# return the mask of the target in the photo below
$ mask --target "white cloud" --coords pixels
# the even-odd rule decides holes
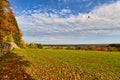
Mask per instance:
[[[31,41],[40,41],[44,43],[45,41],[48,42],[61,42],[62,44],[62,40],[64,43],[64,39],[68,38],[69,37],[79,37],[83,36],[100,35],[109,35],[116,34],[120,35],[120,1],[117,2],[110,4],[105,4],[101,6],[99,6],[92,10],[91,12],[87,14],[83,14],[79,13],[80,14],[76,16],[72,14],[68,17],[62,18],[57,14],[53,13],[46,13],[48,12],[43,13],[42,14],[40,10],[36,10],[32,11],[34,12],[33,14],[31,10],[29,10],[23,11],[21,16],[16,16],[16,18],[20,27],[23,32],[25,39]],[[71,13],[72,12],[68,9],[64,9],[59,13],[63,14],[67,13]],[[29,13],[32,15],[27,15],[27,13]],[[35,38],[34,39],[31,37],[35,36]]]

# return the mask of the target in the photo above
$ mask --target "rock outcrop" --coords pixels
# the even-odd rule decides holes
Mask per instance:
[[[11,52],[14,48],[21,49],[15,44],[17,43],[10,42],[8,43],[0,43],[0,56],[2,56],[6,54]]]

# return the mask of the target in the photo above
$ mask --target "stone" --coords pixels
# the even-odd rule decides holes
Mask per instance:
[[[20,49],[17,45],[17,44],[13,42],[9,42],[7,43],[0,43],[0,56],[4,56],[2,55],[9,53],[15,48]]]

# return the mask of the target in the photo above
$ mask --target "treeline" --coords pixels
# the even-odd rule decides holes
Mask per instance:
[[[97,45],[98,46],[94,45],[88,45],[90,46],[86,45],[87,46],[83,45],[85,46],[80,46],[76,45],[78,46],[75,46],[71,45],[73,46],[69,45],[65,46],[66,45],[43,45],[39,43],[29,43],[31,44],[26,44],[26,47],[24,48],[28,48],[39,49],[50,49],[61,50],[65,49],[63,50],[86,50],[99,51],[120,51],[120,44],[116,44],[104,45],[99,45],[101,46]]]
[[[114,44],[115,45],[111,44],[113,45],[101,46],[92,46],[94,45],[90,46],[44,46],[46,50],[47,49],[59,49],[72,50],[86,50],[99,51],[120,51],[120,44],[119,46]]]

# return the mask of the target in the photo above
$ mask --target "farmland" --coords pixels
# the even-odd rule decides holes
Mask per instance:
[[[48,50],[42,49],[21,49],[19,50],[14,50],[12,54],[11,52],[11,56],[13,54],[19,56],[21,56],[23,59],[24,60],[29,62],[29,66],[23,66],[26,73],[28,74],[36,80],[119,80],[120,78],[120,52],[109,52],[93,51],[89,51],[71,50],[58,50],[46,49]]]

